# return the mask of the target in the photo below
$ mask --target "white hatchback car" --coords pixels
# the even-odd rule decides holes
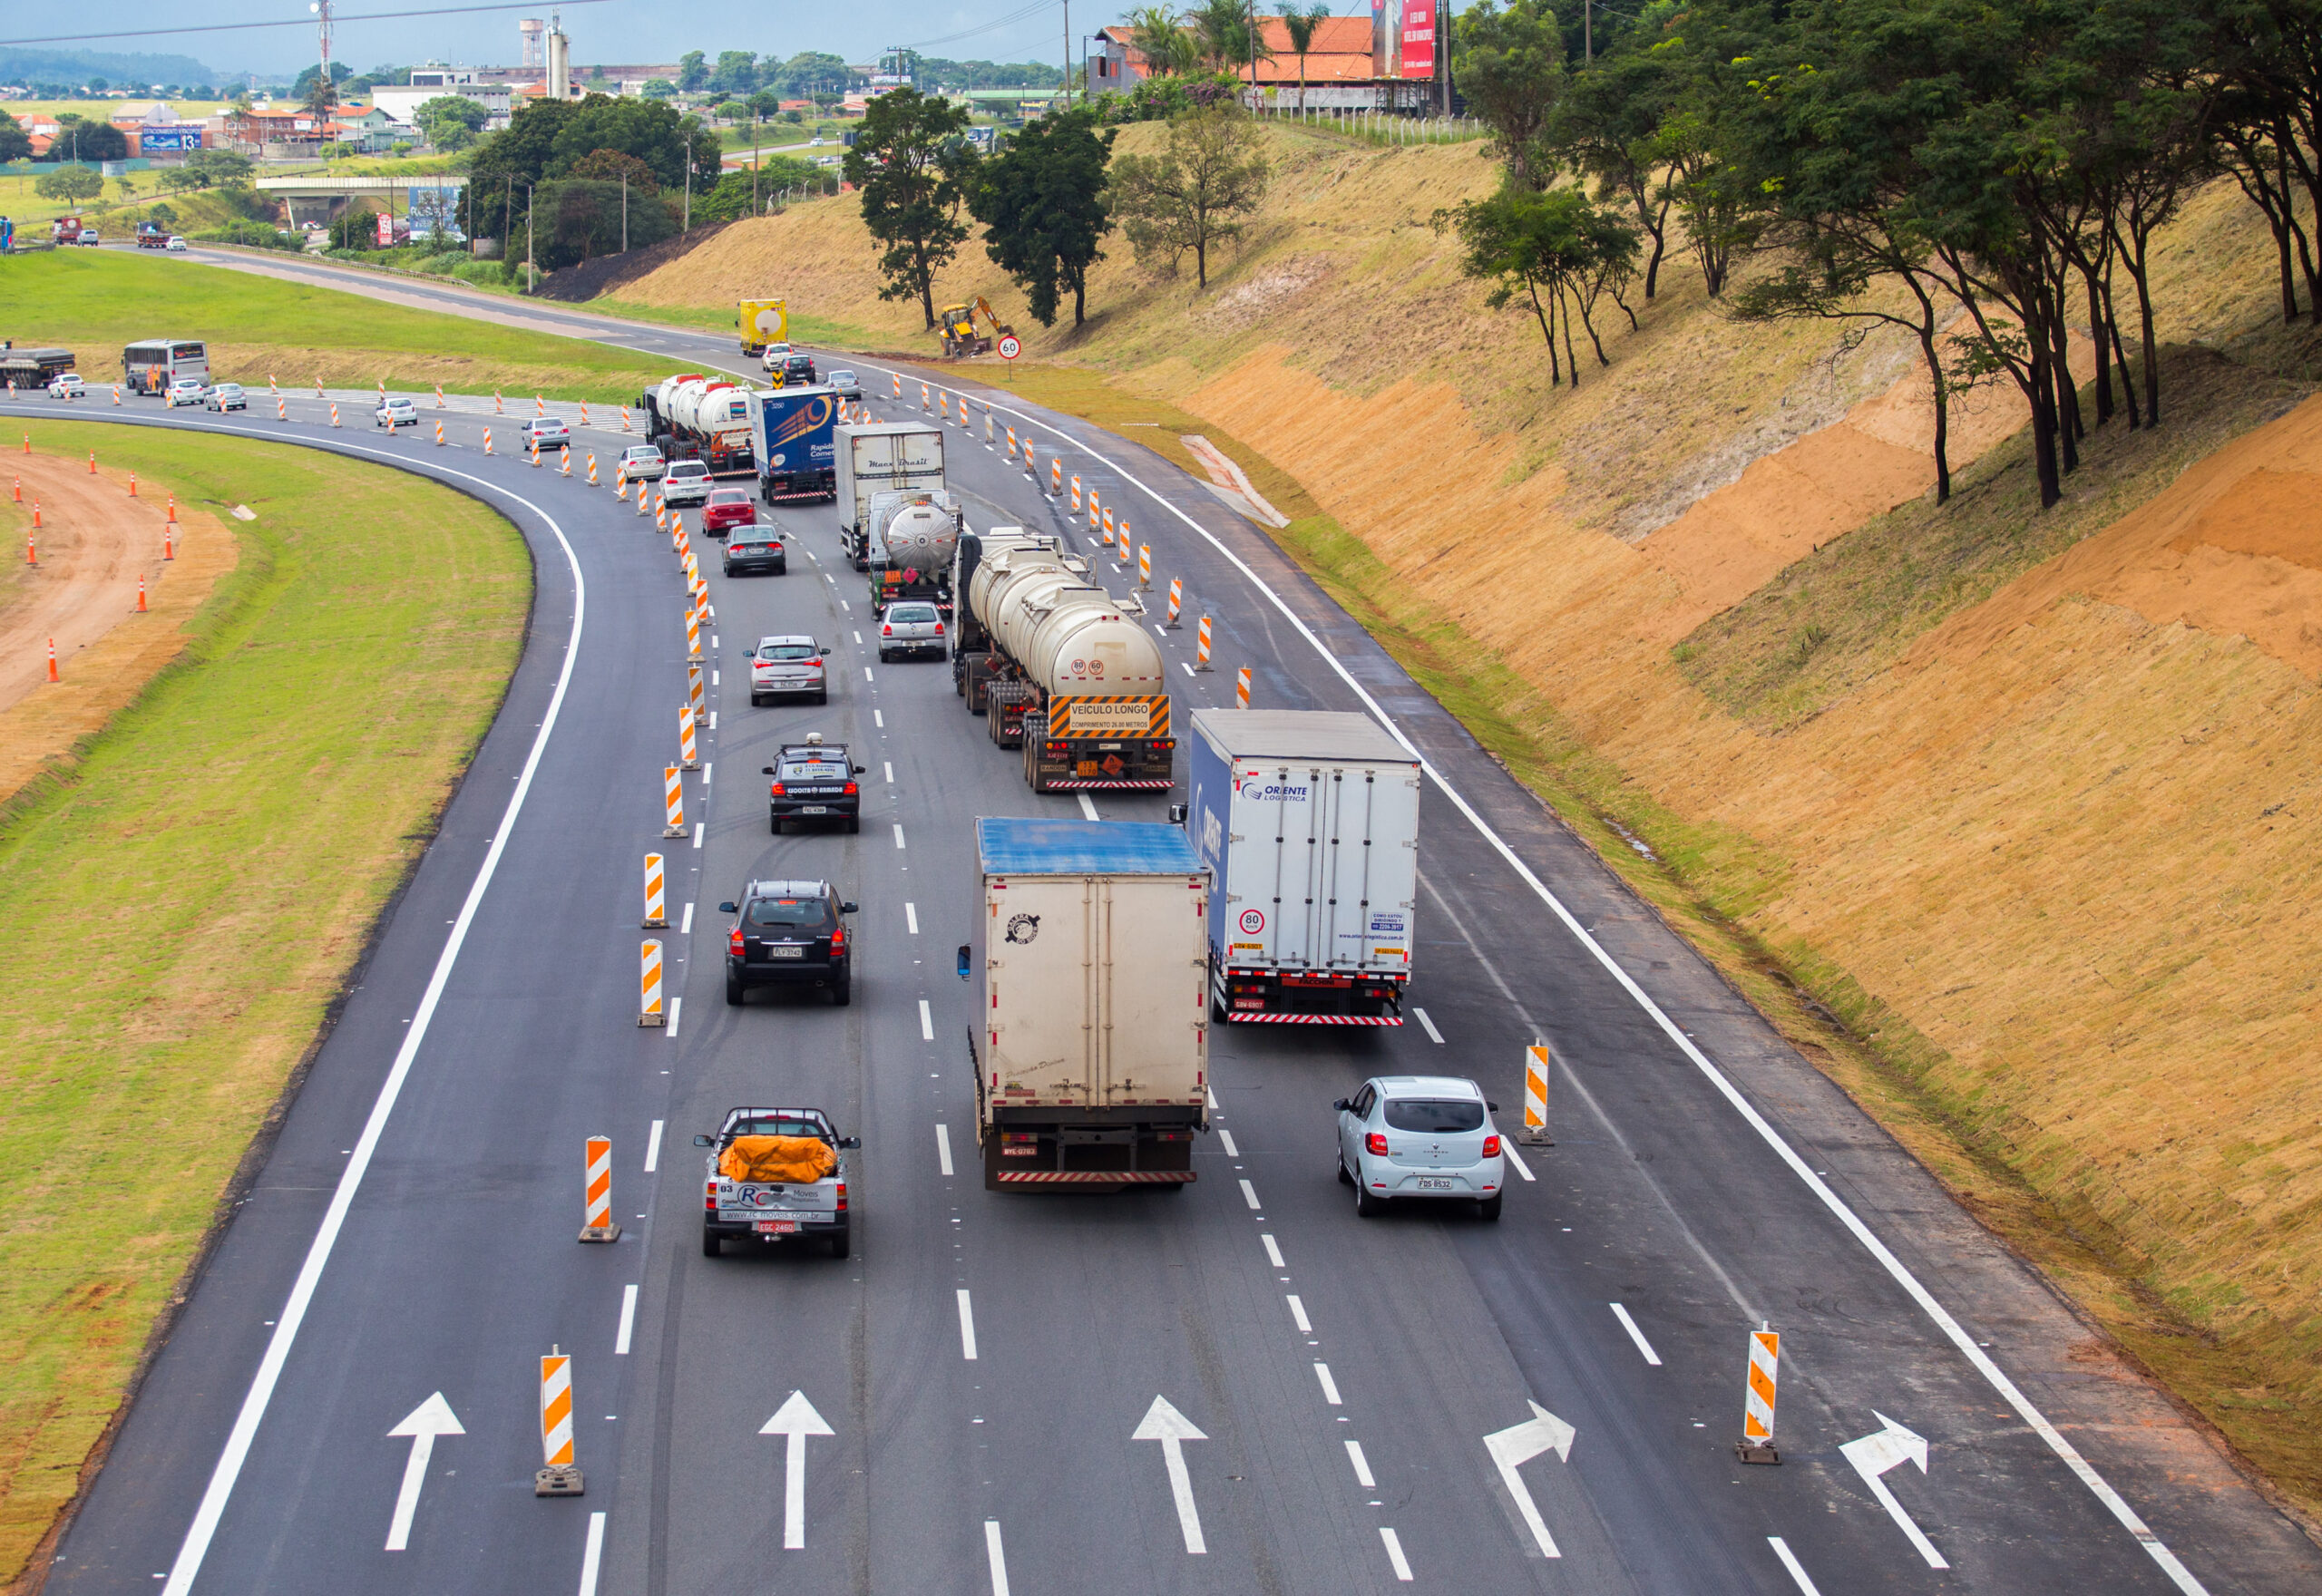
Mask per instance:
[[[1476,1202],[1485,1221],[1499,1219],[1506,1168],[1500,1136],[1490,1116],[1497,1105],[1486,1100],[1474,1082],[1458,1077],[1400,1075],[1371,1078],[1351,1097],[1337,1101],[1339,1179],[1355,1188],[1357,1214],[1375,1217],[1391,1199],[1430,1199]]]
[[[171,379],[165,392],[166,404],[171,408],[186,405],[202,405],[206,399],[209,384],[200,377],[185,376]]]
[[[403,426],[417,427],[419,419],[415,402],[408,396],[392,395],[383,400],[374,410],[375,426],[391,429]]]
[[[84,397],[87,392],[87,386],[83,379],[76,373],[64,373],[53,377],[47,384],[46,391],[50,397],[68,399]]]
[[[620,462],[620,469],[629,481],[657,480],[664,475],[667,462],[658,448],[649,444],[634,445],[626,450]]]
[[[751,665],[750,699],[753,706],[760,706],[781,695],[808,695],[818,703],[827,703],[827,674],[823,658],[831,652],[807,635],[780,635],[762,637],[753,654]]]
[[[708,466],[698,460],[681,460],[668,463],[662,482],[662,496],[669,506],[706,504],[712,490],[713,481]]]

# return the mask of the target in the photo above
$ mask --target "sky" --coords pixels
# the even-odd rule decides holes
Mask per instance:
[[[883,48],[900,44],[952,59],[1063,62],[1067,0],[855,0],[844,6],[746,5],[739,0],[601,0],[563,6],[563,24],[575,64],[672,62],[688,50],[743,49],[782,59],[804,51],[829,52],[853,62],[871,62]],[[106,34],[54,47],[188,54],[220,73],[289,73],[317,59],[317,39],[305,0],[116,0],[103,9]],[[462,15],[413,16],[403,14],[476,0],[335,0],[343,19],[335,29],[333,56],[359,71],[381,64],[412,64],[433,59],[465,65],[514,65],[522,60],[518,19],[549,15],[548,5]],[[13,41],[69,31],[71,7],[13,7],[0,38]],[[1123,17],[1128,0],[1087,0],[1068,7],[1075,39]],[[237,32],[124,34],[196,23],[224,24],[302,17],[306,25]],[[1333,0],[1341,15],[1368,15],[1368,0]],[[350,20],[366,15],[389,14],[381,20]]]

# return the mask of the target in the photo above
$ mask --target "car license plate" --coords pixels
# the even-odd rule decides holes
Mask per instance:
[[[794,1221],[760,1220],[754,1221],[754,1231],[758,1233],[795,1233],[800,1229],[798,1222]]]
[[[1449,1179],[1421,1177],[1412,1182],[1416,1189],[1423,1191],[1452,1191],[1457,1189],[1456,1182]]]
[[[823,815],[828,813],[827,806],[820,805],[802,805],[798,811],[801,814],[809,815]]]
[[[778,959],[801,959],[805,950],[801,945],[767,945],[764,950],[767,957]]]

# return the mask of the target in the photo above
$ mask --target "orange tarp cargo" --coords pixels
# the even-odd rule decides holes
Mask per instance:
[[[766,1183],[810,1183],[834,1173],[836,1159],[834,1150],[819,1138],[748,1135],[736,1137],[719,1156],[718,1173],[727,1179]]]

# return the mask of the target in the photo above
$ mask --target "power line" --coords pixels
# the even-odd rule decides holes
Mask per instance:
[[[1056,0],[1035,0],[1030,4],[989,23],[938,38],[915,43],[903,47],[919,50],[949,44],[1012,25],[1029,19],[1050,8]]]
[[[293,19],[99,33],[0,40],[0,46],[15,46],[59,43],[165,36],[288,27],[305,28],[314,25],[310,18]],[[334,23],[381,20],[396,21],[415,17],[538,9],[538,0],[513,0],[510,3],[424,8],[395,12],[350,14],[334,13]],[[610,4],[610,0],[561,0],[561,5]]]

